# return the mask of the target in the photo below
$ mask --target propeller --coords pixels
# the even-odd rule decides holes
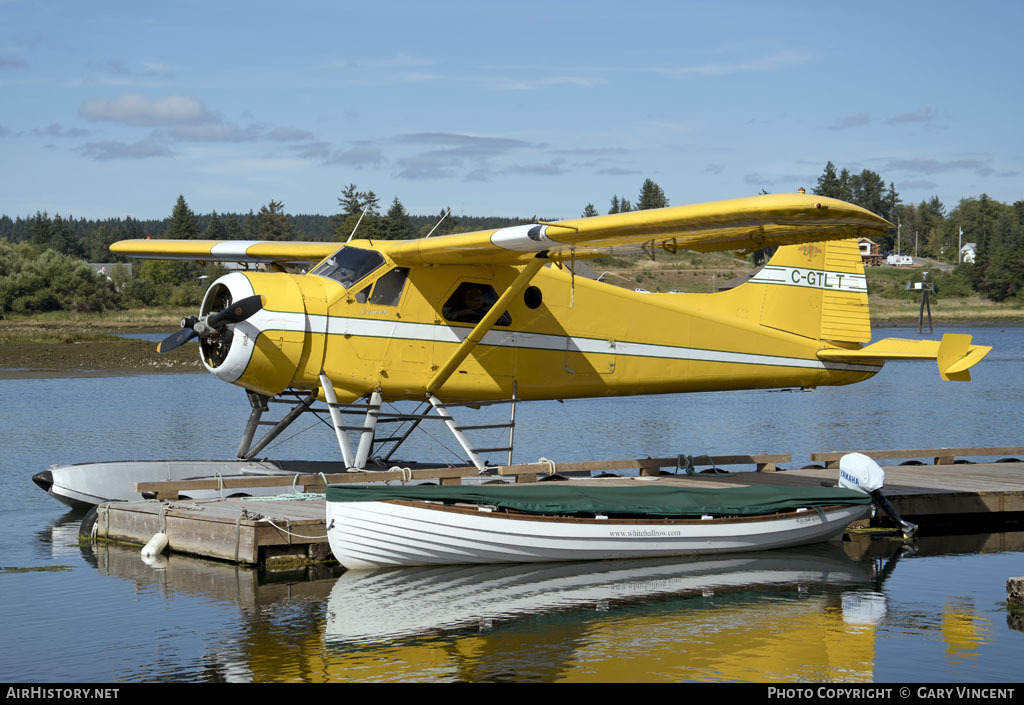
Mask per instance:
[[[262,295],[254,295],[240,300],[230,305],[223,310],[216,313],[212,313],[202,318],[195,316],[184,317],[181,321],[181,329],[173,333],[158,344],[157,349],[158,353],[166,353],[197,337],[205,338],[216,333],[221,333],[227,325],[238,323],[247,319],[263,308],[265,301]]]

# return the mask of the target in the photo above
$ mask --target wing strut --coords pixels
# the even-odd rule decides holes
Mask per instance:
[[[502,294],[495,303],[461,343],[448,360],[437,372],[426,386],[427,396],[433,395],[448,379],[493,326],[514,298],[524,291],[532,279],[548,260],[544,253],[540,253],[528,263],[512,283]]]

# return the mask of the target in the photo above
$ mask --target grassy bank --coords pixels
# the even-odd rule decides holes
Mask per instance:
[[[26,315],[10,314],[5,318],[0,319],[0,336],[6,332],[39,330],[61,331],[103,331],[120,332],[133,331],[171,332],[178,327],[183,314],[181,308],[146,308],[96,313],[82,313],[59,311]]]
[[[0,378],[51,376],[69,373],[83,374],[94,373],[104,374],[178,372],[198,372],[203,370],[195,344],[189,344],[163,355],[156,352],[156,343],[119,337],[112,333],[147,331],[171,333],[179,327],[180,313],[168,310],[143,309],[104,314],[56,313],[0,319]]]

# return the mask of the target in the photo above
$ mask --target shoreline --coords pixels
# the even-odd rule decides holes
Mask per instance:
[[[113,376],[170,373],[201,373],[205,371],[194,344],[189,344],[163,355],[156,351],[156,344],[145,340],[100,336],[99,339],[54,341],[7,341],[0,337],[0,379],[53,378],[58,377]]]

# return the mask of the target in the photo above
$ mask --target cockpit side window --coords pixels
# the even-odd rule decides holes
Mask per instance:
[[[346,289],[350,288],[369,274],[384,264],[384,258],[378,252],[351,247],[343,247],[309,273],[333,279],[339,283]]]
[[[397,305],[401,295],[410,269],[404,268],[395,268],[378,278],[368,303],[376,305],[393,306]]]

